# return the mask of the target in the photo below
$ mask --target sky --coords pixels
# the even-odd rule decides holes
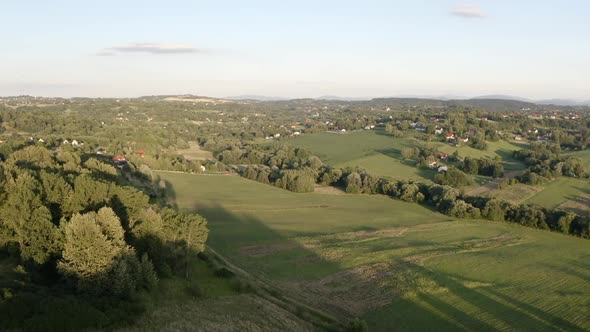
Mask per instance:
[[[29,94],[39,96],[135,97],[145,95],[184,94],[219,97],[242,95],[260,95],[298,98],[330,95],[350,97],[415,96],[454,96],[509,95],[535,99],[565,98],[590,100],[590,0],[481,0],[468,2],[452,0],[333,1],[329,0],[233,1],[154,1],[114,0],[88,1],[0,0],[0,96]]]

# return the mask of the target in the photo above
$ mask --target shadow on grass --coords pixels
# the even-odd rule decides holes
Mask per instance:
[[[236,214],[223,207],[220,203],[208,205],[195,205],[190,208],[208,219],[211,231],[209,244],[227,258],[247,275],[261,283],[257,284],[285,304],[284,308],[306,321],[332,321],[345,323],[356,317],[367,319],[371,330],[384,330],[491,331],[501,329],[546,331],[558,329],[577,331],[583,330],[568,321],[504,293],[500,289],[511,285],[493,285],[442,272],[435,272],[410,260],[403,259],[392,263],[387,270],[373,270],[374,264],[361,265],[359,269],[341,265],[337,258],[328,260],[317,247],[304,246],[293,238],[305,232],[305,228],[296,234],[281,230],[279,222],[272,228],[256,217],[247,213]],[[446,292],[433,292],[412,280],[407,281],[417,294],[413,297],[406,297],[398,291],[399,284],[386,284],[394,277],[409,272],[427,284],[434,284]],[[410,246],[429,246],[433,244],[428,241],[414,241]],[[372,231],[365,227],[360,220],[358,230]],[[393,249],[384,245],[381,250]]]

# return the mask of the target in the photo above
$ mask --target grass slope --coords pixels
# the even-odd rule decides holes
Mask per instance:
[[[544,185],[544,189],[533,196],[526,201],[528,203],[537,204],[549,208],[554,208],[569,200],[573,200],[581,195],[590,193],[590,182],[586,179],[579,179],[567,177],[561,177]]]
[[[450,221],[446,217],[416,205],[404,203],[377,196],[296,194],[236,177],[224,176],[204,176],[162,173],[162,178],[170,182],[172,192],[179,207],[197,211],[208,218],[211,230],[210,245],[241,267],[273,283],[284,293],[342,319],[353,316],[364,317],[372,330],[430,330],[445,331],[468,330],[559,330],[580,331],[590,329],[590,322],[587,315],[590,309],[590,241],[507,224],[479,221]]]
[[[401,153],[401,149],[417,145],[412,137],[397,138],[384,134],[382,130],[366,130],[342,134],[336,133],[324,133],[301,136],[289,141],[290,144],[308,149],[318,156],[326,163],[336,167],[359,166],[376,175],[396,179],[432,180],[436,172],[429,170],[421,170],[417,168],[410,162],[404,162]]]
[[[440,151],[450,154],[457,150],[462,157],[480,158],[485,157],[493,158],[498,157],[502,158],[505,170],[523,170],[525,166],[512,158],[512,151],[522,149],[522,144],[510,143],[505,141],[489,142],[487,151],[483,151],[467,146],[454,147],[440,142],[425,143],[418,140],[409,134],[401,138],[396,138],[385,134],[382,129],[358,131],[347,133],[324,133],[300,136],[289,141],[290,144],[308,149],[330,165],[338,167],[351,166],[359,166],[374,174],[387,178],[398,179],[432,180],[436,173],[432,170],[417,169],[411,161],[404,161],[400,153],[403,148],[416,146],[420,144],[429,144],[435,147]]]

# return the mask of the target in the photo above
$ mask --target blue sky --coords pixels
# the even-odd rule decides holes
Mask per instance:
[[[409,95],[445,95],[468,96],[503,94],[534,98],[565,98],[590,99],[590,3],[586,0],[483,0],[467,2],[451,0],[327,1],[120,1],[57,1],[2,0],[0,15],[0,95],[29,94],[51,96],[130,96],[189,93],[212,96],[255,94],[271,96],[310,97],[333,95],[357,97]]]

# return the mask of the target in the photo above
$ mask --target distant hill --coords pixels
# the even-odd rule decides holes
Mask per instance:
[[[539,104],[547,105],[566,106],[586,106],[590,105],[590,100],[583,101],[567,99],[550,99],[548,100],[540,100],[536,102]]]
[[[324,95],[326,96],[321,96],[313,99],[320,100],[340,101],[367,101],[371,99],[372,98],[366,97],[344,97],[329,95]]]
[[[291,100],[292,98],[281,97],[277,96],[273,96],[253,95],[240,95],[236,96],[229,96],[224,98],[224,99],[235,100],[247,100],[266,101],[282,101]]]
[[[506,99],[492,99],[494,98],[485,99],[481,98],[481,99],[453,100],[449,100],[448,103],[450,105],[463,105],[480,108],[490,111],[516,111],[524,109],[533,109],[538,108],[538,105],[532,102],[523,101]]]

